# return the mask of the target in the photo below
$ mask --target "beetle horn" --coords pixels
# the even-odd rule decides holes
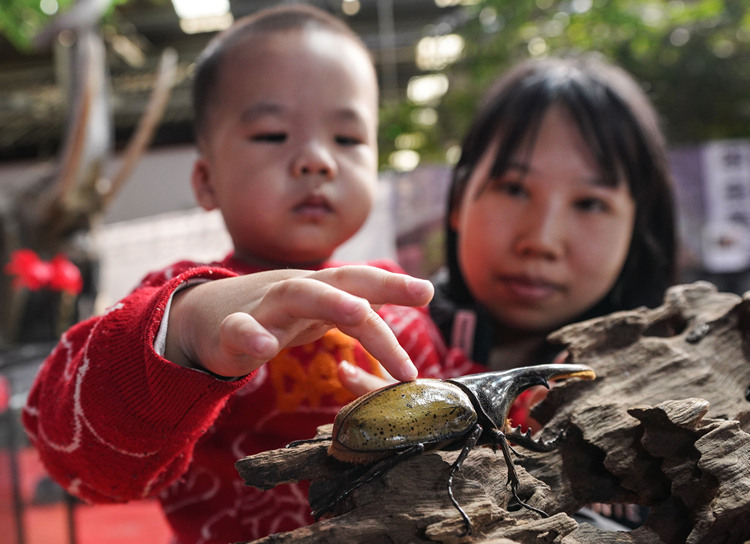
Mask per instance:
[[[477,412],[487,417],[497,429],[502,430],[513,402],[524,391],[536,385],[542,385],[549,387],[547,382],[571,378],[577,378],[590,380],[595,378],[595,373],[593,369],[585,365],[575,364],[547,364],[542,365],[523,367],[497,372],[491,372],[454,378],[447,380],[458,385],[471,393],[478,403]]]

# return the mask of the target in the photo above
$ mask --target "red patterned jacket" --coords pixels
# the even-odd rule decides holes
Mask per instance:
[[[71,493],[91,502],[122,502],[157,496],[180,544],[222,543],[253,540],[271,533],[290,530],[311,522],[305,485],[286,485],[264,492],[245,486],[234,467],[235,460],[260,451],[282,447],[292,440],[311,437],[319,425],[331,422],[339,408],[353,398],[337,380],[337,363],[345,359],[373,372],[377,367],[371,356],[353,339],[335,330],[313,343],[283,350],[278,356],[251,375],[235,381],[223,381],[203,372],[180,367],[158,355],[153,346],[168,300],[176,288],[191,278],[216,279],[260,271],[229,257],[222,262],[205,265],[185,261],[150,275],[129,295],[102,315],[85,320],[67,331],[40,370],[23,413],[24,424],[51,476]],[[380,312],[424,377],[450,377],[478,370],[461,357],[447,364],[445,348],[425,309],[384,306]],[[370,263],[394,271],[400,271],[393,263]]]

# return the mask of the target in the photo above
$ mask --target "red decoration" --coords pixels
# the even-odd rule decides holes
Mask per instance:
[[[83,280],[80,271],[77,266],[61,254],[57,254],[50,262],[52,273],[50,280],[50,286],[53,290],[60,291],[65,291],[72,294],[78,294],[82,291],[83,285]]]
[[[10,402],[11,390],[9,381],[5,377],[0,375],[0,415],[8,409]]]
[[[82,277],[79,269],[62,254],[58,254],[49,262],[44,261],[31,249],[21,249],[13,252],[10,261],[5,267],[5,272],[10,275],[15,275],[13,286],[17,289],[24,288],[34,291],[47,287],[57,291],[63,291],[73,294],[77,294],[81,292],[83,285]]]

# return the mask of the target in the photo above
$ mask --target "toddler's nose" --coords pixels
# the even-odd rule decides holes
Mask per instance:
[[[313,142],[311,142],[301,148],[293,162],[292,168],[294,176],[321,175],[329,179],[334,177],[336,172],[336,163],[328,150],[324,146]]]

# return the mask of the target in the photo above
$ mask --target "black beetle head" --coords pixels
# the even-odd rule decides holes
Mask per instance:
[[[497,429],[503,429],[510,409],[516,398],[524,391],[534,386],[541,385],[549,388],[548,381],[573,377],[588,379],[594,379],[595,375],[594,370],[585,365],[561,364],[550,364],[516,368],[506,371],[492,372],[465,376],[448,380],[464,388],[473,398],[476,404],[477,412],[487,417]]]

